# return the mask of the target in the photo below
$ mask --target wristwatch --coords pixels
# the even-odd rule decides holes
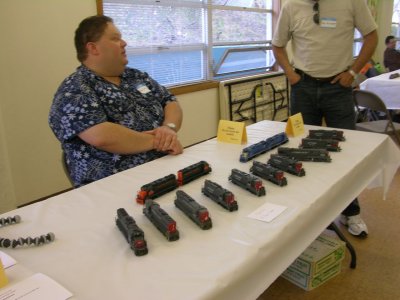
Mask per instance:
[[[176,133],[177,129],[177,128],[175,124],[173,123],[168,123],[163,126],[166,126],[175,131]]]

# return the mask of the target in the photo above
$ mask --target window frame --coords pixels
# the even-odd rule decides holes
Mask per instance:
[[[400,1],[398,0],[398,6],[396,11],[395,3],[396,4],[394,0],[393,3],[392,19],[391,23],[391,34],[395,36],[395,40],[397,41],[397,45],[399,44],[400,40]],[[398,22],[393,22],[393,17],[395,14],[396,12],[398,15]],[[397,27],[397,31],[396,35],[392,30],[394,25],[395,26]]]
[[[149,51],[147,47],[145,52],[144,48],[133,48],[127,49],[127,54],[150,53],[158,53],[168,51],[179,48],[179,50],[185,49],[189,49],[203,50],[207,58],[206,65],[206,74],[205,79],[198,82],[188,83],[187,84],[181,83],[166,85],[168,87],[175,90],[181,86],[193,86],[200,89],[203,82],[206,86],[219,81],[218,76],[214,73],[213,58],[213,54],[212,52],[213,46],[219,46],[231,44],[237,45],[242,44],[247,45],[251,45],[252,43],[243,42],[233,43],[208,43],[208,41],[212,41],[212,30],[207,30],[207,38],[206,47],[202,44],[196,45],[199,47],[194,47],[194,45],[186,46],[169,46],[164,48],[163,46],[155,47]],[[240,7],[234,8],[217,5],[211,5],[207,4],[206,7],[208,16],[210,16],[207,20],[207,27],[212,29],[212,15],[211,10],[213,9],[220,8],[226,10],[233,10],[237,11],[239,10],[255,12],[265,12],[265,9],[254,8],[246,8],[244,9]],[[241,77],[248,74],[245,73],[258,74],[263,71],[267,73],[279,70],[276,63],[270,68],[261,68],[261,71],[256,69],[246,72],[233,72],[222,77],[225,79],[230,78]],[[271,31],[273,35],[275,29],[275,25],[279,16],[279,13],[281,5],[279,0],[272,0],[272,9],[266,9],[267,11],[271,13]],[[102,15],[104,14],[103,7],[103,0],[96,0],[97,14]],[[253,43],[259,45],[256,47],[260,47],[260,42],[262,42],[266,44],[265,48],[272,51],[271,43],[270,39],[265,41],[258,41]],[[248,51],[251,48],[247,48]]]
[[[210,78],[216,79],[238,77],[247,75],[258,74],[261,72],[268,72],[276,70],[276,62],[271,66],[265,67],[253,68],[248,70],[234,71],[220,73],[218,72],[223,64],[231,53],[235,53],[264,50],[266,54],[267,51],[272,51],[272,37],[275,27],[275,14],[279,15],[279,11],[276,11],[275,5],[281,2],[272,0],[272,9],[249,8],[245,8],[237,6],[209,5],[210,10],[251,12],[260,13],[270,13],[271,17],[271,40],[263,40],[240,42],[213,42],[213,37],[210,38],[209,52],[211,56],[210,60],[209,73]],[[224,47],[237,46],[232,48],[226,49],[222,55],[220,61],[214,64],[210,63],[214,60],[213,53],[213,47]],[[212,23],[212,11],[207,15],[209,15]],[[249,46],[247,47],[241,47],[239,46]]]
[[[230,54],[235,53],[243,52],[260,51],[264,51],[266,54],[266,51],[272,51],[272,46],[269,42],[268,44],[270,45],[266,46],[259,46],[259,44],[257,44],[257,46],[246,48],[232,48],[225,50],[220,61],[216,64],[213,67],[213,78],[225,76],[229,76],[229,74],[233,75],[234,74],[243,74],[243,72],[252,72],[256,73],[258,71],[267,70],[267,72],[271,70],[274,66],[275,62],[272,66],[266,67],[253,68],[248,70],[236,71],[232,71],[221,73],[220,72],[223,63],[226,61]]]

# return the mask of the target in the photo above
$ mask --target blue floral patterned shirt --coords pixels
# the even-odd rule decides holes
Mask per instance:
[[[54,133],[61,144],[66,156],[66,160],[71,177],[76,187],[86,184],[124,170],[134,167],[164,155],[163,153],[153,150],[137,154],[128,155],[114,154],[98,149],[79,138],[78,134],[92,126],[104,122],[110,122],[122,125],[136,131],[142,131],[151,130],[162,125],[164,118],[164,106],[172,101],[176,101],[175,97],[145,73],[128,67],[121,76],[121,82],[119,86],[113,84],[98,76],[82,64],[74,73],[65,79],[56,92],[49,114],[49,124]]]

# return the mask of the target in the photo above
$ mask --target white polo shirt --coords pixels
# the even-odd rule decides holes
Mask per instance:
[[[354,29],[357,28],[360,33],[365,36],[378,28],[370,12],[365,0],[319,0],[320,18],[320,24],[314,24],[313,17],[316,12],[312,9],[316,1],[310,0],[286,0],[282,8],[278,21],[272,44],[278,47],[285,47],[291,40],[293,56],[293,66],[301,70],[314,77],[329,77],[337,74],[345,70],[352,65],[353,57],[353,53]]]

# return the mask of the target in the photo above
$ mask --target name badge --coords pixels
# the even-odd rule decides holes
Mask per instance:
[[[144,84],[138,84],[136,87],[136,88],[140,93],[145,94],[149,93],[150,91],[148,87]]]
[[[337,25],[336,18],[321,18],[320,22],[320,26],[323,28],[336,28],[336,23]]]

